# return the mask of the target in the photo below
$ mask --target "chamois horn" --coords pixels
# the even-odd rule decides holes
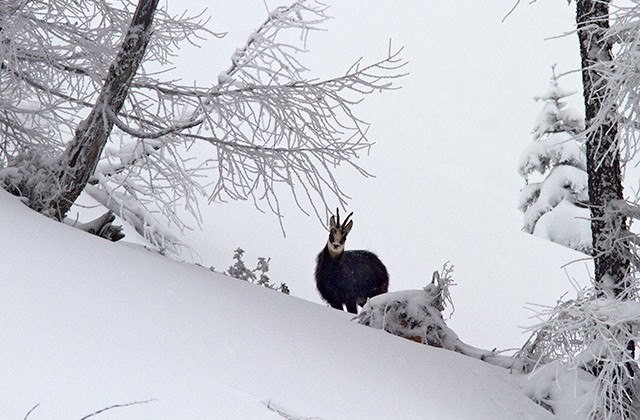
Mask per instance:
[[[345,220],[341,225],[340,221],[339,208],[336,208],[336,225],[342,227],[340,228],[344,228],[353,214],[353,212],[349,213]]]

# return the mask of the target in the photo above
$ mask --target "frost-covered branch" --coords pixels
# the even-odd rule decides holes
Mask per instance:
[[[616,3],[610,6],[609,18],[611,23],[604,35],[604,41],[613,46],[614,54],[612,59],[599,65],[595,70],[601,73],[605,83],[598,87],[598,91],[603,97],[602,107],[593,122],[591,131],[605,124],[616,124],[618,128],[618,146],[623,163],[631,162],[637,155],[640,148],[640,140],[637,122],[640,117],[640,71],[637,64],[640,60],[640,34],[638,30],[640,26],[640,4],[636,0],[620,4]],[[601,159],[607,158],[606,153]]]
[[[218,76],[219,84],[234,83],[234,79],[240,80],[245,84],[269,84],[273,81],[277,84],[284,84],[304,80],[302,73],[308,70],[296,57],[296,53],[306,51],[306,43],[309,32],[320,30],[320,25],[325,21],[330,18],[326,13],[328,6],[318,1],[297,0],[289,6],[283,6],[275,8],[257,30],[252,33],[244,46],[237,48],[231,59],[232,65]],[[289,29],[295,29],[299,31],[299,37],[302,42],[301,47],[281,42],[279,38],[279,32]]]
[[[25,194],[32,201],[46,202],[48,194],[58,194],[67,182],[61,179],[66,164],[77,160],[64,155],[87,115],[96,115],[94,129],[105,128],[107,138],[94,172],[86,181],[103,195],[118,195],[113,199],[120,204],[138,202],[134,207],[163,217],[180,230],[188,227],[183,208],[199,223],[198,199],[204,194],[210,201],[249,200],[280,215],[280,195],[287,190],[302,212],[314,211],[320,220],[328,200],[344,203],[348,197],[335,178],[335,167],[345,165],[364,177],[370,174],[355,161],[369,150],[372,144],[367,137],[368,124],[356,115],[355,108],[367,94],[394,89],[396,80],[404,75],[400,49],[390,50],[382,59],[366,65],[359,60],[343,75],[325,80],[309,79],[302,58],[309,32],[321,30],[320,26],[327,18],[325,4],[311,0],[300,0],[287,7],[276,8],[231,58],[231,65],[208,87],[185,85],[149,69],[155,62],[166,68],[182,42],[197,43],[209,36],[220,36],[206,28],[207,20],[201,14],[172,16],[160,8],[156,10],[145,58],[131,80],[121,108],[102,104],[99,94],[109,77],[108,68],[113,63],[137,2],[125,1],[116,6],[105,0],[86,2],[61,1],[51,4],[11,0],[0,4],[0,85],[0,183],[17,195]],[[42,208],[43,213],[64,213],[72,198],[51,202],[53,209]]]
[[[594,289],[581,290],[576,299],[559,302],[556,307],[541,307],[538,313],[541,323],[531,328],[534,332],[529,340],[516,357],[516,367],[525,372],[535,372],[552,363],[561,363],[570,369],[593,375],[592,380],[596,387],[590,417],[594,419],[611,419],[628,418],[623,414],[636,409],[632,405],[633,398],[628,392],[640,372],[637,366],[637,361],[629,351],[629,341],[640,341],[640,301],[621,301],[614,298],[600,297],[599,292]]]
[[[0,104],[5,124],[0,125],[4,145],[9,153],[4,159],[25,147],[46,146],[58,147],[74,131],[82,116],[82,111],[93,107],[128,26],[137,2],[128,0],[117,7],[104,0],[81,2],[67,1],[45,2],[29,2],[18,0],[6,0],[0,6],[0,31],[3,41],[0,45],[1,68],[0,73]],[[204,34],[212,34],[204,25],[208,21],[200,16],[171,16],[162,10],[158,10],[155,17],[154,34],[147,51],[147,60],[166,63],[176,45],[184,41],[202,39]],[[31,125],[30,137],[22,137],[9,126],[9,120]]]

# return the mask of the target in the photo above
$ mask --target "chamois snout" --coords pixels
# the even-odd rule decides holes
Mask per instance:
[[[334,308],[343,310],[345,306],[348,312],[357,313],[357,305],[362,306],[371,297],[387,292],[389,278],[387,269],[377,256],[371,252],[363,250],[345,251],[345,244],[347,236],[353,227],[353,223],[350,219],[353,213],[350,213],[341,225],[340,221],[339,210],[336,208],[336,215],[331,217],[329,223],[329,238],[323,250],[318,254],[315,274],[316,284],[319,292],[325,301]]]

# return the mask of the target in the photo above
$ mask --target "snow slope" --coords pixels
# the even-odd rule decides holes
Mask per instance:
[[[39,404],[28,419],[77,419],[111,405],[154,399],[146,403],[110,410],[96,417],[106,419],[277,419],[289,414],[301,418],[346,419],[543,419],[553,417],[526,398],[506,371],[457,354],[420,345],[351,322],[349,315],[309,302],[218,275],[197,266],[176,263],[142,249],[110,243],[49,220],[26,209],[15,199],[0,189],[1,234],[0,251],[4,262],[0,267],[0,318],[2,322],[0,357],[0,418],[21,419],[34,405]]]

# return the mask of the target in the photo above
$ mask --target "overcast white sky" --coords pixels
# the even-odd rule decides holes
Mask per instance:
[[[495,346],[520,345],[522,340],[515,326],[527,318],[521,308],[526,301],[551,303],[564,290],[570,289],[559,266],[576,255],[521,233],[521,216],[515,206],[522,180],[516,171],[519,154],[531,139],[530,132],[541,104],[533,102],[533,96],[545,92],[554,62],[560,71],[575,70],[580,65],[576,35],[551,39],[573,29],[574,6],[559,0],[540,0],[531,5],[524,2],[503,22],[515,0],[401,1],[329,1],[332,20],[325,26],[328,31],[311,34],[308,54],[303,60],[311,70],[310,77],[341,75],[361,55],[366,62],[381,58],[386,52],[390,38],[395,46],[404,46],[410,75],[401,81],[402,90],[369,97],[356,111],[372,125],[369,136],[377,144],[360,163],[377,176],[367,180],[341,170],[339,180],[352,199],[347,211],[353,211],[355,224],[346,247],[369,249],[377,253],[391,271],[390,291],[423,287],[433,272],[449,259],[456,267],[455,277],[458,284],[452,294],[458,309],[452,323],[463,339],[477,345]],[[328,234],[316,219],[302,215],[290,200],[283,198],[287,237],[283,239],[276,216],[259,214],[250,203],[215,204],[203,207],[204,231],[188,235],[204,263],[222,270],[231,263],[232,250],[239,246],[247,251],[247,264],[252,265],[258,255],[271,257],[271,279],[289,284],[293,295],[320,303],[313,277],[315,257],[324,245]],[[185,81],[198,80],[200,84],[214,83],[219,72],[228,67],[230,54],[266,16],[263,0],[239,0],[232,2],[181,1],[170,5],[176,11],[183,5],[194,11],[209,7],[213,30],[229,32],[225,40],[211,40],[198,50],[184,49],[176,62],[177,72]],[[477,326],[489,322],[504,322],[504,340],[489,338]],[[480,305],[502,305],[500,296],[510,296],[510,311],[478,311]],[[580,90],[580,79],[577,73],[560,80],[565,88]],[[557,251],[557,259],[542,261],[532,253],[536,249]],[[575,95],[573,105],[581,107],[581,96]],[[531,285],[531,279],[545,277],[540,284]],[[269,7],[281,5],[270,0]]]

